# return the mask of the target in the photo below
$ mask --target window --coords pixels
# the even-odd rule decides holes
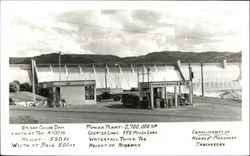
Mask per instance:
[[[94,100],[94,86],[85,86],[85,99],[88,100]]]

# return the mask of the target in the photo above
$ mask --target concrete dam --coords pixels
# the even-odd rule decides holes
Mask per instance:
[[[125,90],[137,87],[138,82],[147,81],[170,81],[189,80],[189,64],[179,62],[178,60],[177,65],[157,64],[115,64],[101,65],[69,64],[62,64],[60,69],[58,64],[37,64],[35,67],[36,76],[39,83],[53,81],[59,81],[59,71],[61,74],[61,81],[78,80],[96,80],[96,88],[121,88]],[[220,97],[219,95],[227,91],[234,91],[241,95],[241,63],[228,63],[224,62],[222,63],[203,63],[203,84],[205,96]],[[26,82],[32,83],[31,65],[27,64],[10,64],[9,73],[9,82],[17,80],[21,83]],[[202,80],[201,79],[201,63],[191,63],[190,66],[194,74],[193,83],[193,93],[197,95],[201,95]],[[182,91],[187,92],[187,90],[183,87]]]

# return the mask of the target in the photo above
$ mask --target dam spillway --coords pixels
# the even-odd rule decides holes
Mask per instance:
[[[206,96],[214,97],[218,97],[221,93],[228,91],[234,91],[240,94],[239,96],[241,96],[241,92],[242,88],[241,81],[242,77],[241,64],[239,63],[227,63],[226,67],[222,65],[224,64],[215,63],[205,63],[203,66],[203,83],[204,91]],[[199,95],[203,94],[201,90],[202,86],[201,73],[201,64],[196,63],[198,64],[193,63],[192,65],[191,63],[192,70],[194,74],[193,83],[193,90],[194,94]],[[180,68],[181,71],[185,78],[186,79],[190,78],[189,77],[189,73],[188,64],[183,64]]]
[[[153,65],[143,65],[139,66],[129,65],[112,65],[107,65],[103,66],[97,65],[61,65],[61,81],[78,80],[96,80],[96,88],[118,88],[129,89],[137,86],[138,80],[138,74],[140,74],[140,81],[146,81],[148,77],[146,76],[148,67],[150,69],[149,80],[152,81],[168,81],[181,80],[179,73],[173,66],[167,66],[163,65],[159,66]],[[59,65],[36,65],[37,72],[38,82],[59,81]],[[144,76],[142,75],[143,72]]]
[[[80,80],[96,80],[96,88],[116,88],[129,89],[137,86],[138,82],[147,81],[170,81],[189,80],[189,73],[188,64],[182,63],[179,65],[155,64],[114,64],[102,65],[70,64],[62,64],[60,69],[58,64],[37,64],[35,68],[38,83],[54,81],[59,81],[59,70],[61,74],[61,81]],[[203,84],[206,97],[207,96],[218,97],[218,94],[228,90],[228,91],[233,90],[241,91],[241,63],[229,63],[225,66],[221,63],[204,63],[203,70]],[[9,81],[17,80],[22,83],[25,82],[31,82],[31,65],[25,64],[10,64]],[[192,70],[194,74],[193,83],[193,93],[197,95],[201,95],[201,65],[198,63],[191,63]],[[147,75],[148,69],[150,69],[148,74]],[[185,88],[182,89],[185,93]]]

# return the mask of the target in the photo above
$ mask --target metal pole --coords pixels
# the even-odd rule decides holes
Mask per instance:
[[[190,89],[189,88],[189,92],[190,96],[189,94],[190,98],[190,103],[192,106],[193,102],[193,90],[192,77],[192,69],[190,63],[188,64],[189,66],[189,78],[191,83],[189,87]]]
[[[204,96],[204,88],[203,75],[203,62],[201,62],[201,85],[202,89],[201,87],[202,91],[202,96]]]
[[[139,89],[139,67],[137,63],[137,83]]]
[[[153,88],[154,87],[150,86],[150,96],[151,94],[150,101],[151,99],[150,104],[152,105],[150,105],[152,110],[153,108],[154,110],[154,95]]]
[[[144,82],[144,74],[145,70],[144,72],[144,66],[142,66],[142,82]]]
[[[149,76],[150,68],[148,68],[147,73],[148,79],[148,83],[149,81]]]
[[[118,88],[117,85],[117,64],[115,64],[115,87]]]
[[[179,95],[181,95],[181,85],[177,85],[179,86]]]
[[[106,70],[107,66],[105,63],[105,87],[107,90],[107,68]]]
[[[34,61],[35,60],[31,59],[32,69],[32,86],[33,98],[34,104],[36,104],[36,100],[35,91],[35,76],[34,71],[35,73],[34,66]]]
[[[177,86],[174,86],[174,96],[175,98],[174,103],[175,107],[178,107],[178,101],[177,90]]]
[[[60,90],[59,95],[59,104],[61,101],[61,52],[59,52],[59,92]]]

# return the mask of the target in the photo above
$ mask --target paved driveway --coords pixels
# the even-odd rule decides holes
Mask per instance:
[[[152,109],[125,108],[121,103],[113,102],[102,102],[95,105],[74,106],[67,108],[54,108],[32,107],[20,107],[16,106],[10,107],[10,123],[92,123],[125,122],[188,122],[211,121],[241,121],[241,101],[239,100],[210,98],[200,97],[196,97],[194,100],[194,105],[167,109],[168,108],[150,110]]]

